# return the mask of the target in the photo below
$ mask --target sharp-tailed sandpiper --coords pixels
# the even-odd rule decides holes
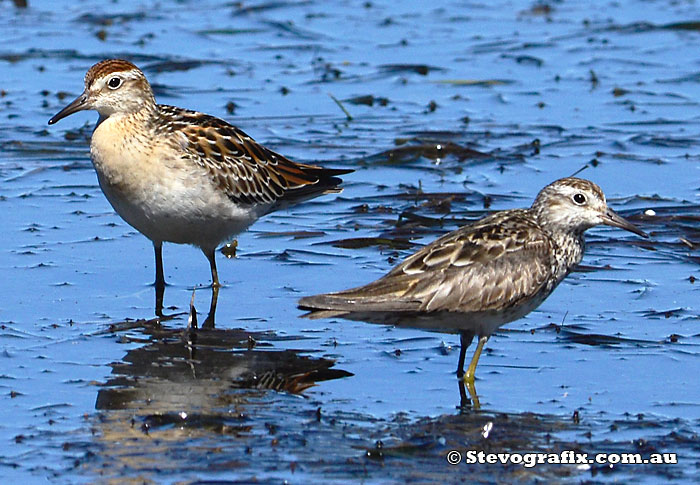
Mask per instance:
[[[353,170],[331,169],[294,162],[262,146],[241,130],[218,118],[198,112],[156,103],[152,89],[143,72],[130,62],[116,58],[96,63],[86,72],[84,92],[48,121],[50,125],[81,110],[96,110],[100,115],[91,139],[90,152],[101,189],[116,212],[128,223],[152,241],[155,250],[156,282],[156,313],[162,316],[162,301],[165,284],[162,259],[162,243],[169,242],[194,245],[202,249],[210,264],[213,289],[219,286],[215,257],[216,247],[243,231],[260,217],[281,207],[326,193],[339,192],[340,176]]]
[[[311,318],[340,316],[346,318],[460,332],[461,347],[457,372],[475,398],[474,375],[481,352],[490,335],[501,326],[524,316],[538,307],[581,260],[584,252],[584,231],[599,224],[617,227],[647,238],[645,233],[610,209],[600,188],[590,181],[571,177],[557,180],[541,190],[530,208],[500,211],[445,235],[418,251],[381,278],[364,286],[339,292],[306,297],[299,301],[300,308],[312,310]],[[468,369],[464,372],[465,353],[475,334],[480,339]]]

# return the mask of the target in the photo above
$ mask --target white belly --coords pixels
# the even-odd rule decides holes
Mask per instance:
[[[115,136],[119,131],[111,117],[98,125],[93,134],[91,146],[91,155],[101,188],[113,208],[125,221],[154,242],[169,242],[194,245],[206,249],[212,249],[244,230],[266,211],[267,207],[260,206],[248,207],[237,205],[218,189],[205,169],[188,160],[182,159],[178,152],[164,143],[149,143],[136,136],[129,137]]]

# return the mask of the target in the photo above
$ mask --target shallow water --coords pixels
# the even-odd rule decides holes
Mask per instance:
[[[698,309],[700,228],[698,192],[698,12],[693,2],[646,1],[533,4],[529,2],[399,2],[192,2],[134,4],[125,2],[29,2],[29,8],[5,6],[0,14],[0,206],[3,222],[0,399],[0,475],[8,479],[55,482],[245,480],[298,483],[361,480],[368,483],[520,480],[682,482],[698,480],[700,416]],[[236,258],[217,255],[221,280],[216,332],[186,332],[186,314],[157,327],[123,321],[151,318],[153,311],[153,253],[149,242],[115,215],[99,189],[87,153],[95,113],[77,114],[49,128],[45,122],[82,90],[82,78],[87,67],[106,57],[128,57],[145,70],[161,103],[185,106],[225,118],[270,147],[295,159],[354,169],[341,195],[320,198],[264,218],[239,237]],[[649,241],[610,227],[590,230],[585,261],[538,310],[492,336],[481,359],[476,384],[483,410],[462,410],[455,375],[459,339],[454,335],[336,320],[305,320],[295,304],[300,296],[369,283],[425,242],[489,211],[529,205],[540,187],[589,165],[581,175],[601,185],[612,207],[653,235]],[[447,465],[449,449],[517,452],[552,451],[678,453],[679,465],[576,466]],[[198,310],[209,307],[209,266],[196,248],[165,245],[166,305],[174,313],[188,311],[193,288]]]

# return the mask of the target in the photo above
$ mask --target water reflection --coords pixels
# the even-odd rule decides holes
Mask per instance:
[[[265,416],[277,413],[278,401],[301,393],[321,381],[351,376],[347,371],[333,368],[334,360],[299,355],[301,351],[272,349],[272,342],[282,340],[271,332],[250,333],[240,329],[221,330],[188,328],[183,331],[146,324],[142,334],[120,336],[126,343],[144,343],[127,352],[122,361],[111,364],[113,375],[97,393],[96,408],[102,411],[96,423],[96,443],[103,458],[100,473],[127,476],[132,470],[137,473],[168,470],[190,472],[195,469],[207,470],[208,454],[215,454],[221,460],[227,458],[221,452],[222,440],[228,440],[228,446],[239,447],[242,457],[248,441],[267,423]],[[178,457],[181,452],[190,453],[188,462]],[[182,468],[184,463],[189,463],[186,470]]]
[[[203,329],[215,329],[215,316],[220,285],[212,285],[211,289],[212,293],[210,303],[210,307],[207,316],[202,325]],[[193,289],[190,305],[188,321],[188,328],[195,329],[198,327],[198,321],[196,308],[194,306],[195,292]]]
[[[130,321],[116,329],[140,326],[142,333],[121,334],[123,342],[142,344],[128,351],[123,360],[112,364],[113,375],[98,393],[96,408],[103,411],[94,422],[95,440],[83,446],[88,450],[75,464],[106,479],[149,481],[171,474],[190,480],[215,479],[222,473],[235,473],[256,482],[265,479],[266,474],[291,474],[303,480],[309,472],[349,482],[369,469],[380,473],[384,466],[396,461],[408,463],[403,473],[410,477],[423,477],[434,483],[448,482],[458,473],[478,476],[483,470],[470,466],[451,467],[445,464],[445,456],[453,450],[490,453],[524,449],[543,452],[578,447],[561,441],[550,442],[552,434],[568,430],[572,425],[564,418],[527,413],[510,415],[496,412],[462,413],[410,421],[378,422],[374,417],[342,411],[327,411],[295,396],[318,382],[352,375],[334,368],[333,360],[300,356],[300,351],[271,349],[274,342],[283,339],[272,332],[248,332],[244,330],[195,329],[177,330]],[[578,469],[544,466],[536,470],[499,466],[490,471],[504,482],[515,478],[580,476]],[[290,456],[291,466],[281,456]],[[284,393],[269,393],[270,388]]]
[[[426,417],[415,420],[400,419],[384,421],[368,415],[322,408],[320,404],[293,396],[318,382],[351,375],[334,367],[329,359],[302,357],[299,351],[271,349],[274,342],[282,339],[271,332],[250,333],[243,330],[176,330],[147,325],[141,333],[121,337],[128,343],[142,343],[128,352],[122,361],[112,364],[113,376],[99,391],[96,408],[103,411],[94,422],[96,438],[89,443],[73,445],[87,450],[76,461],[76,466],[99,475],[103,480],[148,482],[176,475],[184,482],[219,480],[222,474],[233,473],[243,481],[257,483],[292,477],[304,482],[310,474],[348,483],[371,472],[373,478],[388,478],[398,473],[409,481],[419,478],[431,483],[448,483],[458,476],[469,481],[482,477],[485,469],[496,482],[578,479],[603,474],[619,477],[630,469],[603,463],[578,467],[555,461],[569,453],[639,453],[644,457],[669,449],[666,437],[651,440],[629,439],[645,431],[650,424],[636,415],[615,423],[615,430],[596,431],[578,412],[566,417],[536,413],[508,413],[489,410]],[[504,465],[472,461],[477,454],[539,453],[550,460],[529,468],[517,462]],[[671,465],[648,470],[656,477],[670,477],[675,472]],[[689,433],[682,431],[676,437],[691,443]],[[446,462],[446,458],[459,452],[459,461]],[[284,393],[269,393],[270,388]]]
[[[186,314],[185,312],[178,312],[170,314],[163,313],[163,298],[165,285],[156,284],[155,292],[156,296],[156,317],[148,321],[155,325],[168,321]],[[220,286],[215,286],[211,285],[211,296],[209,310],[206,317],[201,326],[202,329],[215,329],[215,317]],[[189,307],[188,324],[188,329],[197,329],[199,326],[199,319],[194,304],[196,289],[193,289]],[[122,329],[131,328],[133,322],[127,321],[111,325],[112,331],[116,331]]]
[[[183,331],[169,329],[159,325],[144,327],[144,337],[121,337],[130,341],[146,344],[129,351],[122,361],[111,364],[113,376],[98,393],[96,409],[148,409],[148,413],[197,409],[207,412],[230,401],[232,391],[240,389],[270,389],[298,394],[321,381],[351,376],[349,372],[333,368],[334,361],[323,358],[314,358],[300,355],[301,351],[269,349],[273,340],[280,339],[271,332],[251,333],[241,329],[210,330],[187,329]]]

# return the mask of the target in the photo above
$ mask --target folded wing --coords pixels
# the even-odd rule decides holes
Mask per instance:
[[[383,277],[367,285],[340,292],[307,297],[300,300],[300,307],[308,309],[377,312],[469,312],[499,310],[530,300],[550,282],[553,266],[551,240],[525,212],[517,210],[498,213],[445,235],[414,254]]]
[[[279,154],[262,146],[241,130],[218,118],[200,113],[159,104],[160,111],[175,119],[164,129],[183,132],[186,137],[178,142],[183,144],[189,158],[207,170],[215,184],[233,200],[241,204],[271,204],[271,210],[325,193],[340,192],[338,185],[343,181],[336,176],[352,172],[346,169],[328,169],[318,166],[294,162]]]

